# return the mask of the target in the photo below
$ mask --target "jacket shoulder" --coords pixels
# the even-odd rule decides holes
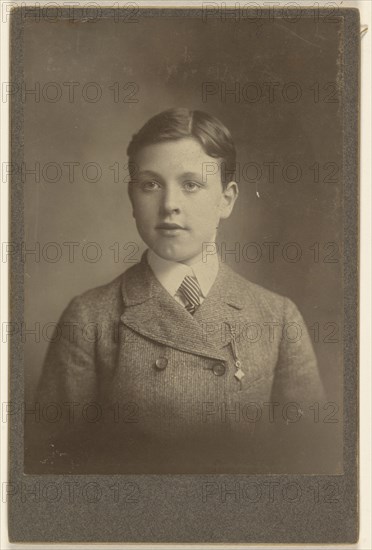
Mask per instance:
[[[247,279],[230,268],[228,268],[229,272],[230,292],[236,296],[239,300],[240,304],[243,308],[252,308],[252,304],[261,311],[276,317],[278,316],[282,317],[286,308],[291,307],[296,307],[292,301],[287,297],[266,288]]]
[[[124,305],[123,294],[125,288],[134,284],[134,282],[146,276],[146,265],[144,261],[137,262],[108,283],[90,289],[78,295],[71,300],[65,311],[73,315],[76,313],[81,317],[85,318],[90,317],[113,319],[117,319],[123,312]]]
[[[87,290],[71,299],[63,314],[63,317],[76,318],[87,320],[96,320],[105,317],[115,318],[122,313],[122,303],[121,286],[125,272],[107,283]]]

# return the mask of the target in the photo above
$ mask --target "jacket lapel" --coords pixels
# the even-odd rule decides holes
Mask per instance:
[[[232,270],[224,264],[220,264],[217,277],[208,295],[192,317],[185,308],[176,302],[157,280],[147,262],[145,251],[140,262],[124,273],[121,287],[124,304],[124,312],[121,317],[121,321],[128,327],[140,334],[150,339],[182,351],[220,360],[226,360],[226,355],[223,349],[231,340],[231,333],[230,326],[235,327],[242,307],[239,303],[239,298],[230,290]]]

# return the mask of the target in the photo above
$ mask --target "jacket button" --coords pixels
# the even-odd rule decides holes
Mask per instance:
[[[217,363],[213,365],[212,369],[213,373],[217,376],[222,376],[225,374],[226,370],[225,365],[222,363]]]
[[[155,361],[155,365],[158,370],[163,370],[167,367],[168,363],[168,359],[165,357],[160,357]]]

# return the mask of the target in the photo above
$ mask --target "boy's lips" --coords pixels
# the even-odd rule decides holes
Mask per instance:
[[[181,225],[173,223],[161,223],[156,226],[156,229],[167,230],[185,230],[186,228],[181,226]]]

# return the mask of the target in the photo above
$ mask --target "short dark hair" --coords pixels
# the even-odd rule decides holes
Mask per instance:
[[[133,137],[127,148],[127,153],[129,161],[129,171],[131,180],[135,180],[135,155],[145,146],[161,142],[177,140],[188,137],[192,137],[199,141],[207,155],[221,160],[221,179],[223,188],[230,181],[234,180],[236,169],[236,150],[230,132],[220,120],[206,112],[184,108],[174,108],[162,112],[149,119]]]

